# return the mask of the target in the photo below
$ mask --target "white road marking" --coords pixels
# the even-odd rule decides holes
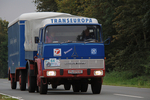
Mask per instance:
[[[115,94],[113,95],[123,96],[136,98],[143,98],[145,97],[131,95],[121,94]]]

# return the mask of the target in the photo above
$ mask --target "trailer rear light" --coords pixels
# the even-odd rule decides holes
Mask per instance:
[[[47,76],[56,76],[56,71],[47,71]]]
[[[97,76],[103,75],[103,70],[96,70],[95,72],[94,70],[94,75]]]

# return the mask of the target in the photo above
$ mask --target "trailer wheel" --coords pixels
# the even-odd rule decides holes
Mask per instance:
[[[46,81],[46,79],[41,79],[41,84],[40,82],[39,90],[40,94],[47,94],[48,85]]]
[[[11,87],[12,89],[16,89],[17,85],[17,82],[15,82],[15,78],[11,78]]]
[[[80,90],[80,85],[78,84],[73,84],[72,87],[73,88],[73,92],[79,92]]]
[[[66,90],[70,90],[71,86],[71,84],[67,83],[64,84],[64,89]]]
[[[28,71],[28,90],[31,94],[31,92],[35,92],[36,86],[36,77],[34,76],[30,76]]]
[[[26,90],[26,71],[25,70],[21,70],[20,72],[19,79],[20,90],[23,90],[21,91]]]
[[[94,78],[92,79],[91,80],[91,85],[92,93],[95,94],[100,94],[101,90],[101,88],[102,84],[101,79],[98,79]]]
[[[40,87],[36,86],[36,92],[39,92],[39,88]]]

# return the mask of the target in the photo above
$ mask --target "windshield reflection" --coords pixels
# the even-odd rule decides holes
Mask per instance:
[[[91,26],[87,26],[81,25],[83,26],[49,26],[46,28],[45,35],[45,43],[70,43],[85,42],[98,42],[102,41],[100,37],[100,26],[96,25],[98,26],[95,25]]]

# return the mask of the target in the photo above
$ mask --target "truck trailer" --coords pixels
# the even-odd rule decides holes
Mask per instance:
[[[64,85],[64,90],[70,90],[72,85],[73,92],[86,92],[88,88],[88,84],[91,84],[91,89],[93,94],[100,94],[103,80],[103,78],[105,75],[105,59],[104,42],[102,36],[102,27],[95,18],[91,18],[73,15],[67,13],[51,12],[34,12],[32,13],[25,13],[21,15],[13,21],[9,23],[8,28],[8,78],[11,82],[11,88],[15,90],[17,86],[17,82],[19,82],[20,90],[26,90],[26,83],[27,83],[29,93],[37,91],[41,94],[46,94],[48,90],[48,85],[51,85],[52,88],[55,89],[60,85]]]

